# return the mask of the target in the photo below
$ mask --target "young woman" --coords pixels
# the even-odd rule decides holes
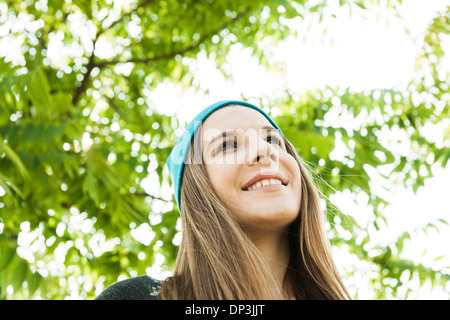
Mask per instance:
[[[318,191],[293,146],[283,135],[279,127],[263,110],[246,102],[238,101],[222,101],[208,107],[195,117],[175,146],[168,160],[168,165],[174,187],[178,207],[181,213],[182,239],[173,276],[160,283],[147,276],[129,279],[112,285],[100,295],[98,299],[149,299],[153,298],[168,299],[350,299],[331,256],[323,225],[323,215],[320,208]]]

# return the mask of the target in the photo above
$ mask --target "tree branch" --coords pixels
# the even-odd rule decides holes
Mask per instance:
[[[90,79],[90,75],[93,69],[97,66],[95,63],[95,47],[97,42],[100,37],[105,31],[110,29],[118,23],[122,22],[125,18],[129,16],[134,12],[135,12],[140,8],[144,7],[155,1],[153,0],[146,0],[141,3],[135,8],[131,10],[122,16],[105,29],[101,29],[97,32],[95,37],[93,41],[93,48],[92,53],[89,59],[88,65],[86,67],[87,70],[84,75],[80,86],[75,89],[72,99],[72,106],[76,106],[82,94],[86,89]]]
[[[156,0],[146,0],[141,3],[135,8],[131,10],[122,16],[117,20],[115,21],[109,26],[105,29],[101,29],[97,32],[96,37],[97,40],[101,35],[103,33],[107,30],[111,29],[113,27],[118,23],[122,22],[125,18],[129,16],[140,8],[144,7],[155,1]]]
[[[93,44],[93,51],[89,59],[88,65],[86,66],[87,70],[83,77],[83,79],[79,87],[77,87],[73,95],[72,100],[72,105],[75,106],[77,105],[82,93],[84,92],[87,86],[88,82],[90,78],[90,75],[92,71],[95,66],[95,60],[94,62],[95,57],[94,53],[95,49],[95,44],[98,39],[95,39]]]
[[[150,58],[136,59],[132,59],[124,61],[117,60],[103,61],[96,64],[96,68],[97,67],[101,69],[107,66],[111,65],[115,65],[119,63],[146,63],[158,61],[172,58],[178,55],[182,55],[197,48],[204,42],[209,38],[218,33],[225,28],[230,25],[234,23],[246,15],[250,12],[250,8],[248,8],[239,14],[234,18],[230,20],[223,24],[213,31],[207,34],[202,37],[195,43],[191,45],[176,51]]]
[[[136,192],[136,193],[131,194],[138,197],[149,197],[153,199],[154,200],[160,200],[164,202],[172,202],[172,200],[168,200],[158,197],[148,194],[144,192],[145,193],[140,193]]]
[[[87,66],[87,70],[79,87],[76,88],[72,100],[72,105],[76,106],[82,94],[85,90],[90,79],[90,74],[95,67],[101,69],[109,65],[114,65],[120,63],[146,63],[173,58],[178,55],[182,55],[199,47],[204,42],[228,26],[234,23],[246,15],[250,12],[250,8],[248,8],[240,13],[234,18],[226,22],[211,32],[206,34],[195,43],[182,49],[155,57],[140,59],[131,59],[126,61],[114,60],[100,62],[96,63],[94,53],[95,49],[95,45],[101,34],[105,32],[107,29],[103,29],[98,31],[93,42],[93,50]],[[138,6],[111,24],[108,28],[109,29],[140,8],[146,6],[155,0],[148,0],[143,2]]]

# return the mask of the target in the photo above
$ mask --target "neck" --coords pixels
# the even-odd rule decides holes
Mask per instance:
[[[262,235],[252,237],[252,241],[264,257],[275,281],[278,287],[279,292],[284,292],[284,281],[290,257],[289,242],[287,233],[271,233],[267,232]]]

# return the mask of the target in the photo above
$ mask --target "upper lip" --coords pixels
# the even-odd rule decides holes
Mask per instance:
[[[258,174],[248,181],[242,188],[242,190],[246,191],[249,187],[259,181],[267,179],[279,179],[285,187],[287,184],[286,178],[280,173],[276,172],[265,172]]]

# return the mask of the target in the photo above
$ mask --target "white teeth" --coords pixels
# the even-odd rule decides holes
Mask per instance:
[[[266,179],[259,181],[249,187],[248,186],[248,190],[253,190],[259,187],[269,185],[281,185],[282,183],[280,180],[276,179]]]

